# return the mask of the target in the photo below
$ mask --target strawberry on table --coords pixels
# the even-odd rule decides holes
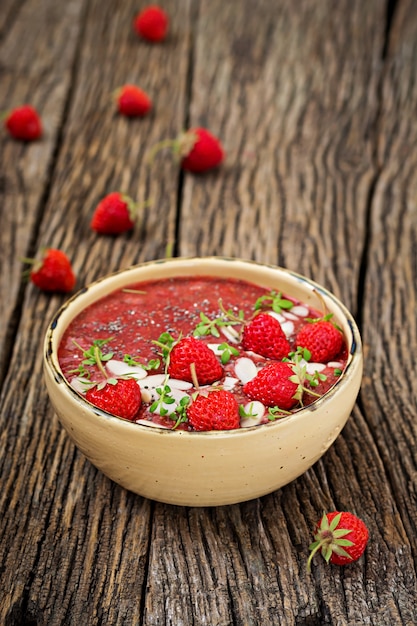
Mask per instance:
[[[287,362],[277,361],[264,366],[253,379],[246,383],[243,388],[244,393],[252,400],[258,400],[267,406],[272,407],[278,407],[285,410],[293,408],[299,401],[300,384],[293,380],[295,376],[293,368]]]
[[[326,363],[337,357],[341,351],[344,345],[343,335],[339,329],[327,318],[313,320],[305,324],[298,333],[296,339],[296,346],[308,349],[311,354],[311,359],[313,362]]]
[[[23,105],[13,109],[5,114],[4,119],[4,124],[10,135],[16,139],[24,141],[33,141],[39,138],[42,134],[42,125],[40,117],[36,109],[29,105]]]
[[[76,280],[70,261],[66,254],[59,249],[49,248],[44,251],[42,259],[22,259],[33,266],[30,272],[30,280],[40,289],[47,292],[57,292],[68,293],[74,288]]]
[[[163,148],[170,147],[175,156],[179,157],[181,169],[196,173],[203,173],[220,165],[226,156],[222,145],[219,139],[210,132],[204,128],[196,127],[188,130],[180,134],[176,139],[170,140],[165,140],[155,145],[150,154],[150,159],[152,159],[156,152]]]
[[[147,93],[135,85],[127,84],[119,88],[115,93],[119,113],[128,117],[141,117],[146,115],[152,107],[152,102]]]
[[[231,392],[224,390],[210,391],[207,396],[199,394],[195,400],[188,406],[187,411],[188,420],[192,427],[197,431],[224,430],[229,430],[239,428],[240,426],[239,405]]]
[[[212,350],[200,340],[190,337],[184,337],[173,346],[169,357],[168,372],[171,378],[183,380],[189,382],[195,382],[193,378],[193,368],[199,385],[205,385],[210,384],[220,379],[223,375],[223,368]]]
[[[86,399],[92,404],[113,415],[133,421],[138,413],[142,403],[140,387],[134,378],[108,379],[104,385],[100,384],[92,387],[85,394]]]
[[[169,19],[167,13],[162,8],[157,5],[151,5],[146,7],[135,16],[133,23],[133,28],[137,35],[150,42],[155,43],[165,40],[168,31],[169,23]]]
[[[290,349],[290,345],[283,330],[278,320],[268,313],[260,313],[253,318],[243,329],[242,344],[245,350],[254,352],[266,358],[280,360],[289,355]]]
[[[312,559],[319,550],[326,561],[326,562],[341,565],[345,565],[353,562],[359,559],[364,552],[368,542],[369,536],[369,532],[364,522],[355,515],[349,512],[341,512],[335,511],[323,515],[317,526],[316,532],[314,536],[315,541],[308,547],[311,551],[307,565],[309,571]]]
[[[135,222],[140,204],[136,203],[128,196],[119,192],[112,192],[104,197],[95,208],[91,222],[91,228],[98,233],[103,234],[116,235],[130,230],[134,228]]]

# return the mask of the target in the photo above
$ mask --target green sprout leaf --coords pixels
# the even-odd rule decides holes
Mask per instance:
[[[254,307],[256,311],[262,309],[268,308],[272,309],[276,313],[282,313],[283,310],[290,310],[294,306],[293,302],[283,297],[282,293],[271,290],[269,293],[259,297],[256,301]]]

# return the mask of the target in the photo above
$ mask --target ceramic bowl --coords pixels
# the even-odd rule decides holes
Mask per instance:
[[[51,402],[62,425],[79,450],[105,475],[125,488],[145,497],[170,504],[193,506],[211,506],[237,503],[265,495],[289,483],[309,469],[330,447],[349,418],[359,390],[362,374],[362,352],[360,335],[353,317],[337,298],[315,282],[286,269],[244,260],[215,257],[171,259],[146,263],[123,270],[99,280],[82,290],[61,307],[47,329],[44,347],[44,375]],[[324,303],[344,332],[349,348],[348,366],[336,384],[321,398],[290,416],[268,424],[229,431],[191,432],[180,430],[170,430],[133,423],[113,416],[91,405],[73,390],[64,377],[57,358],[57,350],[64,331],[75,316],[91,303],[115,290],[140,281],[187,275],[208,275],[241,279],[272,289],[279,289],[284,293],[321,310]]]

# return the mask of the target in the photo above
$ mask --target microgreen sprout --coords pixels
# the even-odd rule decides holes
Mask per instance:
[[[239,350],[238,350],[232,346],[226,343],[223,343],[218,346],[218,350],[222,353],[220,358],[221,362],[223,365],[227,364],[230,360],[232,356],[239,356]]]
[[[248,410],[246,410],[244,405],[239,405],[239,414],[241,418],[252,418],[257,417],[256,413],[253,412],[253,402],[250,402]]]
[[[282,293],[271,290],[269,293],[259,297],[256,301],[254,307],[255,311],[265,308],[270,308],[276,313],[280,313],[284,310],[288,310],[295,306],[293,302],[287,299],[282,297]]]
[[[342,370],[339,368],[335,368],[334,371],[334,375],[338,377],[342,375]]]
[[[187,422],[188,420],[187,412],[186,411],[191,401],[189,395],[182,397],[176,409],[175,414],[172,414],[170,417],[174,418],[174,415],[176,419],[175,423],[172,428],[174,430],[182,423]]]
[[[294,382],[297,386],[296,392],[294,393],[293,398],[299,402],[302,407],[303,405],[303,396],[304,392],[306,392],[317,397],[320,397],[320,394],[315,393],[310,389],[306,388],[305,384],[306,382],[311,383],[312,376],[307,373],[307,366],[302,361],[300,357],[294,361],[290,363],[292,369],[294,373],[289,378],[290,381]]]
[[[321,372],[315,371],[312,375],[308,376],[307,377],[309,383],[311,387],[316,387],[320,384],[319,383],[327,380],[327,376]]]
[[[273,406],[275,407],[269,407],[268,409],[267,416],[268,420],[272,421],[283,418],[289,415],[291,415],[291,412],[284,410],[277,406]]]
[[[159,413],[162,417],[171,413],[164,405],[171,405],[175,403],[175,398],[171,395],[172,389],[166,384],[161,387],[155,388],[158,395],[158,399],[153,402],[149,408],[149,412],[156,412],[159,408]]]
[[[223,316],[217,317],[211,320],[207,315],[200,311],[200,321],[194,330],[193,335],[196,337],[211,335],[217,338],[220,336],[219,328],[229,328],[232,326],[243,324],[244,320],[244,314],[241,309],[236,316],[231,309],[227,310],[224,307],[221,299],[219,299],[218,303]]]
[[[83,361],[75,370],[71,370],[71,373],[77,373],[81,376],[90,378],[90,373],[86,366],[96,366],[107,380],[107,375],[103,366],[103,364],[112,359],[114,355],[113,350],[107,353],[103,353],[102,348],[114,338],[112,337],[104,339],[96,339],[88,349],[82,348],[74,339],[73,342],[77,348],[81,350],[84,357]]]
[[[128,354],[125,354],[123,358],[124,363],[128,364],[128,365],[133,367],[137,366],[141,367],[146,370],[151,370],[158,369],[160,365],[160,359],[152,359],[146,364],[144,364],[136,360],[135,358]]]
[[[311,323],[315,323],[321,321],[330,321],[333,316],[333,313],[329,313],[321,317],[315,318],[305,318],[307,322]]]

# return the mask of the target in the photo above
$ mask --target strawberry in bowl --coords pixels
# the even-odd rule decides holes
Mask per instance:
[[[242,501],[274,491],[306,471],[331,445],[348,419],[359,389],[362,369],[361,339],[352,316],[334,296],[314,282],[284,269],[241,260],[210,257],[191,259],[172,259],[142,264],[97,281],[71,299],[55,316],[45,338],[44,370],[47,389],[59,419],[80,450],[110,478],[136,493],[164,502],[194,506],[218,505]],[[309,319],[319,319],[326,314],[336,327],[341,339],[339,350],[324,362],[312,360],[310,351],[296,340]],[[110,404],[101,404],[102,387],[111,396],[129,385],[129,414],[116,413]]]

